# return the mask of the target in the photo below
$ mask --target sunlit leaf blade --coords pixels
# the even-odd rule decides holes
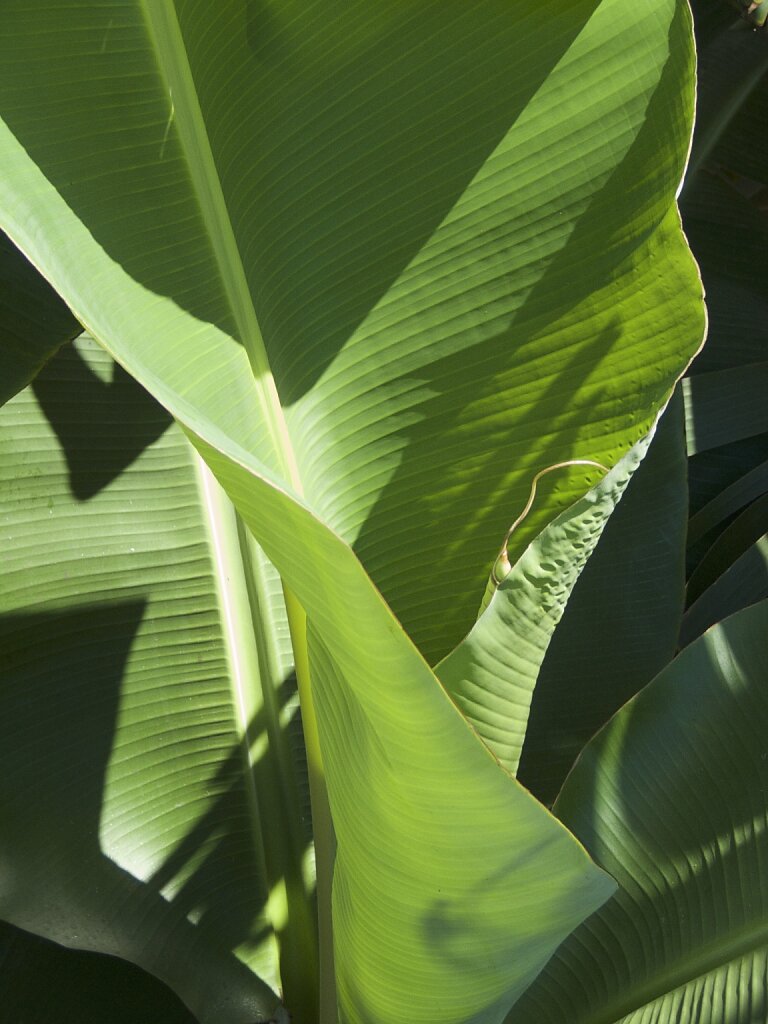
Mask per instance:
[[[765,976],[768,948],[766,813],[768,701],[765,682],[768,665],[768,603],[763,602],[722,622],[680,655],[588,745],[566,783],[554,809],[620,883],[618,893],[565,943],[507,1020],[513,1024],[657,1024],[755,1024],[768,1014],[768,993]]]
[[[607,525],[576,586],[541,667],[534,695],[519,772],[521,782],[548,805],[553,801],[582,747],[615,711],[658,673],[675,654],[684,603],[684,542],[687,512],[686,463],[682,402],[677,392],[661,421],[649,449]]]
[[[443,1020],[498,1020],[567,932],[611,892],[612,882],[594,869],[574,840],[504,773],[478,742],[371,586],[350,549],[296,502],[273,485],[252,457],[199,419],[199,424],[235,461],[194,437],[273,556],[278,554],[281,571],[303,602],[334,658],[331,668],[316,665],[314,680],[338,839],[336,935],[343,1014],[349,1020],[430,1021],[437,1008]],[[473,958],[457,959],[452,945],[425,941],[424,929],[431,919],[449,936],[469,918],[478,943],[492,955],[483,967]],[[30,907],[23,891],[14,890],[14,900],[41,930],[40,908]],[[34,850],[41,844],[27,826],[17,831]],[[245,458],[262,475],[253,475],[238,464]],[[384,901],[389,915],[369,913]],[[394,889],[393,876],[412,880]],[[363,992],[351,981],[365,976]],[[378,865],[382,849],[388,852],[383,866]],[[3,717],[18,727],[18,715]],[[177,415],[190,411],[178,403]]]
[[[545,655],[574,588],[607,523],[648,449],[650,437],[638,442],[618,464],[580,500],[550,523],[525,551],[496,590],[468,636],[435,667],[435,673],[477,733],[509,772],[516,775],[527,728],[529,709]]]
[[[0,916],[66,944],[118,954],[157,974],[177,990],[201,1020],[245,1024],[276,1002],[252,970],[276,985],[280,984],[274,929],[284,928],[284,891],[294,895],[304,850],[296,849],[292,874],[290,815],[307,814],[299,799],[281,802],[291,785],[291,765],[274,763],[291,755],[279,730],[292,698],[289,653],[281,639],[280,593],[263,592],[262,624],[277,616],[260,663],[248,663],[257,621],[244,611],[251,634],[228,635],[227,598],[212,566],[226,544],[226,500],[216,506],[215,485],[167,415],[91,341],[60,352],[25,391],[0,411],[0,528],[4,547],[0,609],[0,863]],[[235,667],[263,673],[264,707],[249,706]],[[267,702],[273,682],[275,709]]]
[[[271,483],[263,467],[231,441],[215,433],[198,418],[185,427],[309,615],[312,680],[338,847],[334,878],[334,935],[341,1021],[358,1023],[427,1024],[436,1018],[446,1022],[498,1022],[548,958],[558,940],[612,892],[612,880],[597,872],[571,838],[524,789],[516,784],[478,740],[389,611],[349,547],[296,500]]]
[[[270,471],[193,406],[147,374],[166,406],[176,415],[226,486],[269,555],[298,596],[342,671],[345,687],[320,673],[312,680],[320,707],[326,706],[324,750],[339,845],[337,885],[359,887],[357,913],[385,898],[393,915],[372,920],[365,938],[348,939],[353,922],[340,909],[335,922],[342,987],[351,1001],[341,1009],[349,1020],[432,1021],[436,1000],[444,1021],[496,1020],[568,931],[611,891],[611,882],[596,870],[566,832],[498,767],[470,730],[374,590],[351,550],[292,496],[270,481]],[[478,972],[473,961],[462,968],[424,938],[423,921],[437,905],[448,920],[462,921],[471,911],[474,926],[496,952],[492,968]],[[356,729],[360,713],[370,720],[375,742],[389,752],[390,768],[385,774],[365,759],[358,765],[359,784],[370,798],[350,804],[349,759],[364,750],[367,733]],[[188,333],[189,317],[167,302],[162,307],[164,328],[172,335],[185,330],[191,359],[201,334],[213,344],[230,344],[212,328]],[[413,885],[399,893],[369,868],[385,848],[388,872],[409,874],[416,862],[425,865]],[[370,986],[360,994],[343,987],[345,962],[366,963]],[[510,849],[520,858],[535,854],[541,884],[534,886],[529,872],[512,872]],[[141,303],[144,294],[112,264],[105,271]],[[406,797],[428,826],[423,833],[413,830],[411,816],[400,818]],[[374,968],[394,942],[396,926],[400,957],[388,967]],[[432,994],[421,1007],[414,1002],[413,973],[418,973],[420,991]],[[485,885],[495,896],[477,908],[476,889]],[[141,324],[134,319],[127,341],[141,339]],[[392,999],[401,1007],[401,1018],[391,1017]],[[387,814],[374,796],[382,789]],[[330,717],[340,717],[340,727],[333,728]],[[384,1018],[371,1017],[387,1005]],[[526,911],[535,895],[537,908]]]
[[[80,333],[81,328],[62,301],[4,234],[0,233],[0,405],[26,386],[57,348]]]
[[[20,194],[30,198],[28,175],[7,182],[16,238],[22,224],[45,224],[48,274],[66,248],[70,265],[56,285],[90,322],[88,293],[109,256],[156,296],[163,295],[251,347],[257,318],[282,403],[307,500],[355,547],[402,622],[430,660],[449,651],[469,629],[494,547],[537,469],[568,457],[593,457],[611,466],[649,428],[657,409],[702,338],[700,288],[672,207],[689,143],[693,73],[688,11],[673,0],[512,3],[493,0],[384,6],[374,15],[363,0],[341,7],[327,0],[264,9],[229,0],[215,5],[187,2],[153,4],[49,4],[43,23],[26,3],[14,0],[3,9],[9,47],[2,60],[3,115],[10,130],[105,251],[86,258],[79,229],[64,225],[39,193],[32,213],[19,208]],[[141,359],[194,401],[205,400],[210,415],[268,462],[268,439],[258,422],[238,346],[209,347],[156,330],[160,309],[147,294],[138,303],[122,294],[100,336],[112,343],[128,320],[145,323]],[[518,534],[520,552],[550,518],[584,491],[586,482],[573,478],[545,498]]]
[[[16,1],[3,13],[15,43],[0,67],[13,78],[1,141],[8,226],[97,337],[181,422],[308,613],[312,629],[315,696],[339,850],[335,879],[335,933],[342,1020],[379,1024],[498,1021],[568,931],[605,898],[611,886],[562,828],[500,768],[464,721],[364,572],[349,541],[427,658],[450,648],[469,625],[492,551],[537,469],[569,456],[596,457],[611,466],[644,433],[702,337],[700,287],[672,205],[687,150],[693,91],[688,10],[672,0],[528,4],[486,0],[372,8],[361,0],[341,7],[326,0],[267,9],[161,0],[112,8],[54,2],[43,25]],[[533,516],[520,545],[585,487],[574,479]],[[457,936],[467,927],[475,938],[470,956]],[[66,126],[53,113],[53,98],[68,110]]]

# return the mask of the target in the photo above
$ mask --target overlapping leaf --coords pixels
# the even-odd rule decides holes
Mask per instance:
[[[768,603],[761,602],[714,627],[682,653],[587,746],[556,803],[555,811],[620,883],[618,893],[566,942],[508,1018],[508,1024],[670,1024],[684,1020],[719,1024],[752,1024],[768,1014],[766,900],[766,788],[768,768],[765,753],[768,701],[766,692]]]
[[[5,122],[106,253],[155,296],[166,295],[199,319],[217,324],[253,354],[260,328],[307,499],[355,548],[396,613],[428,658],[447,653],[470,627],[490,560],[535,471],[567,457],[591,457],[610,465],[647,431],[672,382],[701,341],[699,286],[671,207],[687,150],[692,98],[690,29],[686,9],[672,0],[510,4],[495,1],[385,5],[375,18],[362,0],[341,9],[327,0],[276,9],[256,5],[180,3],[141,4],[136,0],[117,7],[53,3],[43,25],[23,3],[6,5]],[[147,296],[136,304],[110,299],[109,335],[119,339],[126,317],[147,324],[142,344],[118,356],[162,377],[268,462],[242,351],[236,343],[210,348],[194,327],[176,338],[152,325],[159,307]],[[101,260],[86,260],[77,232],[63,229],[28,183],[19,184],[46,233],[46,250],[68,255],[69,269],[57,285],[84,317]],[[548,491],[518,537],[519,552],[551,516],[585,489],[573,475],[553,494]],[[18,227],[26,218],[14,186],[7,204]],[[448,608],[435,596],[445,589],[453,595]]]
[[[289,944],[312,919],[300,876],[310,837],[293,833],[309,811],[296,789],[289,719],[295,705],[280,588],[265,565],[252,581],[262,602],[255,621],[248,599],[239,603],[237,568],[224,560],[238,552],[233,513],[169,416],[90,340],[60,353],[28,389],[0,411],[0,529],[4,551],[0,609],[0,733],[0,916],[68,944],[110,952],[133,960],[173,985],[202,1020],[250,1021],[271,997],[250,971],[279,985],[277,933],[283,937],[283,978],[298,961],[311,991],[313,938],[297,949]]]
[[[442,684],[497,758],[512,774],[516,774],[527,729],[529,709],[545,655],[574,588],[607,523],[647,451],[651,436],[635,445],[622,461],[583,497],[542,531],[492,593],[488,604],[467,637],[434,669]]]
[[[632,478],[576,585],[538,675],[519,771],[521,782],[548,805],[553,801],[582,747],[616,710],[656,675],[675,654],[684,603],[684,547],[687,511],[686,464],[681,397],[677,392],[664,414],[648,452]]]
[[[711,626],[742,608],[768,597],[768,536],[764,534],[746,548],[688,608],[682,621],[679,642],[683,645],[690,643]]]
[[[430,1020],[437,1008],[444,1020],[497,1020],[536,973],[565,934],[607,896],[613,885],[591,865],[582,848],[523,790],[512,782],[475,738],[373,588],[351,550],[294,497],[289,496],[256,459],[168,389],[159,391],[218,475],[311,616],[322,644],[313,678],[339,843],[335,923],[342,1013],[349,1019]],[[447,936],[471,927],[484,958],[460,957],[453,941],[439,945],[428,940],[428,927],[441,928]],[[168,302],[166,327],[189,319]],[[35,915],[34,902],[23,892],[18,896],[26,912]],[[117,268],[110,268],[129,293],[136,288]],[[50,922],[38,916],[36,926],[50,933]],[[385,903],[390,911],[368,916]],[[75,935],[56,935],[76,943]]]
[[[612,887],[610,881],[592,867],[581,848],[524,790],[511,781],[473,735],[379,597],[349,547],[274,481],[266,467],[171,390],[159,388],[165,401],[190,434],[310,616],[332,660],[313,675],[340,854],[336,874],[335,928],[342,1013],[347,1019],[430,1020],[437,1009],[443,1020],[498,1020],[571,928],[603,900]],[[453,946],[427,941],[430,920],[450,934],[471,926],[484,957],[458,958]],[[189,317],[167,302],[163,309],[167,330],[187,326]],[[143,293],[113,265],[106,268],[139,301]],[[388,914],[375,913],[386,903]],[[362,989],[353,979],[366,978]]]
[[[15,1],[4,14],[13,43],[0,66],[14,81],[4,108],[2,195],[7,227],[94,334],[180,421],[311,618],[312,677],[339,851],[335,877],[334,922],[341,1013],[343,1021],[497,1021],[569,930],[605,897],[609,884],[561,827],[502,771],[472,733],[372,585],[349,543],[427,658],[457,642],[474,613],[489,559],[536,469],[572,455],[612,463],[645,432],[701,338],[700,288],[672,205],[689,141],[692,72],[688,12],[672,0],[562,4],[419,2],[409,7],[289,3],[277,6],[159,1],[105,6],[53,3],[44,23]],[[572,477],[570,489],[544,498],[527,536],[579,491]]]
[[[688,643],[720,618],[764,596],[767,580],[760,540],[748,551],[744,549],[765,532],[763,464],[768,456],[764,393],[768,333],[765,328],[768,297],[763,279],[752,271],[764,250],[768,234],[764,198],[768,182],[768,152],[762,144],[766,98],[765,77],[768,58],[763,38],[739,24],[708,37],[701,54],[698,123],[692,166],[698,168],[686,183],[682,203],[686,231],[701,265],[707,292],[711,328],[707,345],[685,384],[689,451],[689,482],[692,512],[688,542],[688,607],[681,633],[682,643]],[[694,4],[697,19],[711,17],[706,5]]]

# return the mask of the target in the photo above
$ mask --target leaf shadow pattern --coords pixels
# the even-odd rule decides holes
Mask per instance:
[[[170,415],[118,364],[112,363],[112,378],[110,382],[103,381],[86,362],[75,345],[68,345],[55,355],[34,380],[32,386],[39,405],[59,440],[67,462],[71,492],[79,501],[88,501],[115,480],[155,441],[163,434],[172,421]]]
[[[11,924],[72,948],[111,954],[132,961],[170,986],[203,1024],[224,1020],[245,1024],[268,1017],[276,1002],[270,990],[222,944],[213,928],[187,920],[186,907],[164,899],[155,886],[140,881],[101,852],[100,829],[105,778],[114,737],[124,667],[146,605],[142,600],[56,611],[0,616],[0,645],[4,667],[0,698],[0,916]],[[50,649],[56,650],[56,671],[51,670]]]
[[[356,535],[355,550],[410,635],[431,662],[444,655],[471,627],[490,566],[510,521],[525,502],[533,475],[544,467],[569,458],[619,459],[614,440],[618,431],[628,432],[631,444],[650,428],[654,409],[669,395],[684,352],[658,358],[657,324],[648,322],[642,304],[631,304],[623,315],[614,309],[614,301],[626,302],[641,282],[656,288],[650,253],[643,250],[671,209],[656,201],[661,182],[671,197],[683,168],[672,159],[658,160],[658,127],[680,103],[681,70],[675,57],[677,35],[688,32],[682,7],[669,25],[670,55],[649,101],[645,118],[621,160],[587,202],[559,247],[537,266],[537,274],[502,328],[457,355],[449,354],[398,385],[425,397],[409,411],[413,422],[398,431],[399,462]],[[398,599],[399,579],[413,572],[414,551],[425,569],[421,579],[409,581],[408,606]],[[419,482],[426,477],[442,481],[432,503],[419,499]],[[640,360],[655,370],[638,379],[634,396],[626,384]],[[405,528],[416,540],[408,551],[392,541]],[[595,307],[588,299],[619,281],[622,285]],[[664,297],[670,319],[676,315],[678,298],[668,289]],[[568,478],[562,475],[540,487],[540,498]],[[579,496],[572,483],[563,489],[563,506]],[[530,401],[531,378],[547,382]],[[626,230],[627,208],[632,209],[632,232]],[[440,614],[435,614],[434,595],[441,595]],[[691,355],[699,338],[686,340]],[[584,471],[569,480],[584,480]],[[442,597],[451,595],[448,609]]]
[[[564,1019],[579,1021],[665,1018],[683,1020],[763,1020],[768,1010],[768,997],[762,979],[766,930],[765,849],[765,797],[768,790],[768,694],[765,687],[768,604],[764,601],[727,618],[677,656],[590,741],[569,775],[552,811],[582,842],[590,854],[620,884],[617,892],[567,939],[509,1017],[509,1024],[553,1024]]]
[[[547,917],[547,926],[543,927],[542,902],[551,897],[550,877],[556,877],[560,861],[548,838],[524,845],[516,852],[510,851],[508,859],[500,868],[481,877],[465,891],[461,900],[444,901],[437,897],[422,922],[424,945],[439,956],[452,972],[470,978],[489,974],[509,977],[510,989],[523,994],[552,954],[553,934],[566,934],[566,927],[556,906]],[[520,886],[520,899],[515,912],[515,919],[502,926],[488,927],[479,923],[484,917],[477,909],[493,904],[508,885],[510,878],[515,878]],[[465,1017],[468,1024],[480,1024],[484,1021],[503,1020],[514,994],[508,993],[480,1008],[475,1015]],[[574,894],[564,887],[562,903],[564,907]],[[542,872],[542,862],[551,864],[551,872]]]
[[[252,771],[259,809],[262,805],[261,795],[269,788],[282,787],[284,794],[290,787],[290,780],[280,777],[283,770],[272,742],[264,743],[276,714],[285,723],[282,727],[291,750],[303,754],[303,736],[299,709],[289,718],[284,712],[296,699],[296,678],[292,671],[274,692],[276,707],[268,712],[263,708],[253,716],[243,738],[232,746],[209,784],[219,796],[147,879],[147,885],[159,894],[169,886],[174,890],[169,901],[202,930],[209,931],[219,945],[232,951],[245,942],[256,945],[271,932],[265,925],[257,935],[253,931],[254,906],[243,900],[243,892],[252,889],[253,853],[248,844],[248,835],[238,823],[243,813],[243,774]],[[302,897],[305,890],[298,863],[281,858],[279,848],[270,846],[270,836],[280,828],[295,828],[295,819],[282,821],[268,819],[262,815],[259,823],[264,862],[256,867],[265,874],[265,891],[284,882],[289,893],[284,924],[279,930],[281,973],[284,977],[297,966],[289,960],[302,954],[292,946],[291,916],[292,900]],[[305,799],[300,811],[301,841],[306,852],[313,840],[306,777],[296,779],[299,799]],[[254,765],[248,747],[263,747],[263,752]],[[293,765],[300,776],[306,769],[305,762],[297,755]],[[222,879],[228,879],[228,887],[221,886]]]
[[[564,6],[553,0],[512,18],[506,0],[425,0],[373,9],[367,0],[315,0],[304,7],[254,0],[226,5],[177,5],[181,33],[214,158],[210,172],[221,189],[283,404],[291,404],[307,391],[431,235],[599,5],[597,0]],[[66,6],[49,11],[49,32],[60,22],[68,37],[67,52],[39,47],[39,24],[14,0],[5,15],[14,38],[13,60],[0,63],[0,91],[7,97],[3,115],[11,131],[107,254],[141,285],[236,338],[237,332],[199,200],[194,194],[178,127],[183,105],[174,106],[160,59],[150,47],[141,6],[95,7],[76,19]],[[54,103],[68,106],[67,124],[49,115]],[[102,128],[123,110],[119,136]],[[95,67],[102,86],[92,89]]]
[[[307,393],[420,252],[576,38],[597,5],[591,2],[556,12],[532,11],[521,17],[500,0],[480,0],[469,7],[460,0],[421,0],[398,9],[396,4],[376,10],[358,0],[341,8],[332,0],[316,0],[305,26],[268,0],[250,1],[252,35],[270,32],[273,48],[279,38],[286,54],[269,79],[262,69],[244,86],[248,91],[272,85],[272,111],[254,102],[252,109],[266,116],[275,157],[259,167],[260,177],[252,181],[253,233],[243,244],[250,281],[282,403],[289,407]],[[212,106],[211,120],[225,125],[233,114]]]
[[[423,421],[408,430],[407,446],[403,460],[371,511],[355,543],[355,550],[411,637],[430,663],[436,662],[467,633],[474,619],[492,561],[511,521],[523,506],[532,479],[539,469],[568,457],[594,458],[592,450],[573,452],[571,431],[581,422],[582,409],[564,409],[560,401],[561,388],[585,383],[622,336],[617,323],[610,323],[580,352],[564,363],[527,412],[535,434],[539,424],[552,423],[552,412],[557,408],[559,428],[546,434],[546,443],[533,458],[527,450],[528,428],[523,424],[522,435],[513,439],[510,427],[494,440],[499,447],[474,460],[467,474],[481,478],[484,492],[494,497],[482,507],[474,504],[470,515],[464,494],[456,485],[463,467],[457,469],[455,445],[439,445],[434,423],[440,423],[447,437],[461,430],[462,409],[455,406],[451,390],[433,396],[428,403],[436,412],[425,413]],[[409,530],[425,538],[418,557],[430,569],[411,582],[408,608],[397,601],[398,576],[413,571],[415,545],[393,554],[392,536],[406,517]],[[415,497],[415,481],[423,474],[428,455],[432,466],[440,466],[446,490],[427,499]],[[543,480],[536,495],[539,503],[571,474],[586,475],[582,466]],[[436,617],[431,608],[435,593],[451,593],[452,600]],[[493,397],[494,379],[491,372],[472,397]],[[441,364],[446,373],[460,372],[464,361],[459,356]],[[459,593],[450,584],[460,570],[468,582]],[[519,476],[510,484],[508,467],[515,463]],[[435,496],[441,504],[439,520],[433,506]],[[488,355],[492,360],[494,344],[488,344]]]
[[[82,329],[64,303],[37,271],[16,248],[4,233],[0,232],[0,405],[25,387],[46,361],[60,346],[80,333]]]
[[[465,973],[487,969],[489,957],[489,946],[493,946],[495,936],[479,929],[476,924],[477,917],[472,908],[479,902],[494,902],[494,891],[504,887],[508,878],[514,875],[523,874],[538,863],[542,855],[546,854],[550,841],[548,837],[539,843],[526,845],[521,853],[511,856],[504,866],[476,882],[465,896],[465,913],[461,915],[456,903],[436,899],[429,914],[425,915],[423,925],[424,941],[430,948],[438,951],[442,957],[458,971]],[[508,937],[508,929],[504,928],[498,933],[503,938]]]

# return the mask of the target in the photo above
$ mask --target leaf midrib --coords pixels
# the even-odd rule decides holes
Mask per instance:
[[[169,103],[169,127],[174,124],[197,202],[231,312],[238,338],[245,350],[252,370],[255,404],[268,431],[275,465],[299,497],[303,495],[301,476],[271,367],[199,100],[173,0],[139,0],[161,78],[167,88]],[[332,849],[332,829],[314,713],[310,681],[306,666],[305,615],[294,596],[283,586],[302,714],[315,839],[321,969],[320,982],[320,1022],[336,1018],[330,900],[331,854],[326,857],[323,851]],[[254,825],[258,830],[258,803],[255,789],[250,793]],[[238,550],[240,569],[246,578],[250,568],[242,550]],[[259,646],[252,617],[248,648]],[[238,636],[232,633],[229,646],[238,642]],[[249,598],[246,606],[249,613],[253,612]],[[291,829],[293,839],[299,833]],[[242,689],[244,679],[236,687]]]
[[[141,0],[141,5],[160,74],[167,88],[169,104],[169,126],[174,123],[203,221],[240,341],[247,354],[253,375],[255,397],[269,432],[277,464],[296,492],[301,495],[303,490],[294,450],[272,372],[270,363],[206,127],[173,0]]]
[[[240,738],[244,743],[243,753],[247,763],[244,767],[243,778],[247,794],[253,849],[262,877],[267,885],[270,879],[264,843],[262,818],[255,781],[255,766],[248,728],[259,709],[253,702],[255,694],[253,680],[260,679],[260,662],[256,638],[251,627],[250,603],[247,598],[247,585],[244,574],[234,508],[224,495],[208,467],[196,452],[192,452],[204,520],[210,543],[221,627],[229,670],[228,676]]]

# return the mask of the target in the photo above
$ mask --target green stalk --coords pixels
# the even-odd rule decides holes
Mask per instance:
[[[280,971],[284,997],[296,1024],[314,1024],[318,1019],[318,931],[311,890],[304,879],[304,834],[296,812],[299,805],[299,792],[292,754],[282,724],[277,692],[284,677],[274,639],[276,634],[269,601],[266,557],[238,515],[237,526],[253,625],[253,631],[259,651],[261,690],[268,737],[267,750],[262,762],[268,760],[266,784],[261,799],[263,807],[263,837],[271,898],[276,901],[271,917],[278,939],[280,954]],[[257,736],[249,737],[249,749],[259,740]]]
[[[302,607],[290,590],[284,586],[284,592],[293,648],[307,759],[317,873],[316,877],[318,917],[319,958],[319,1024],[337,1024],[338,1015],[334,963],[332,916],[332,871],[335,858],[335,838],[322,761],[316,715],[312,698],[308,656],[306,616]]]
[[[266,913],[277,939],[283,996],[296,1024],[314,1024],[317,1019],[318,977],[317,930],[313,919],[311,897],[303,882],[303,835],[296,813],[298,793],[291,754],[281,723],[276,694],[284,676],[272,629],[264,555],[238,517],[236,511],[203,460],[195,454],[195,464],[214,560],[214,567],[231,687],[240,738],[253,847],[266,890]],[[254,722],[261,716],[265,722],[264,732],[254,732]]]
[[[169,130],[173,125],[186,158],[189,172],[237,330],[238,337],[248,355],[253,374],[255,404],[269,431],[275,462],[298,495],[303,493],[302,483],[245,272],[207,130],[173,0],[141,0],[145,22],[156,56],[158,69],[169,94]],[[315,846],[321,983],[319,1024],[338,1024],[333,965],[331,903],[334,839],[316,723],[308,664],[305,613],[296,599],[284,588],[296,670],[307,754]]]

